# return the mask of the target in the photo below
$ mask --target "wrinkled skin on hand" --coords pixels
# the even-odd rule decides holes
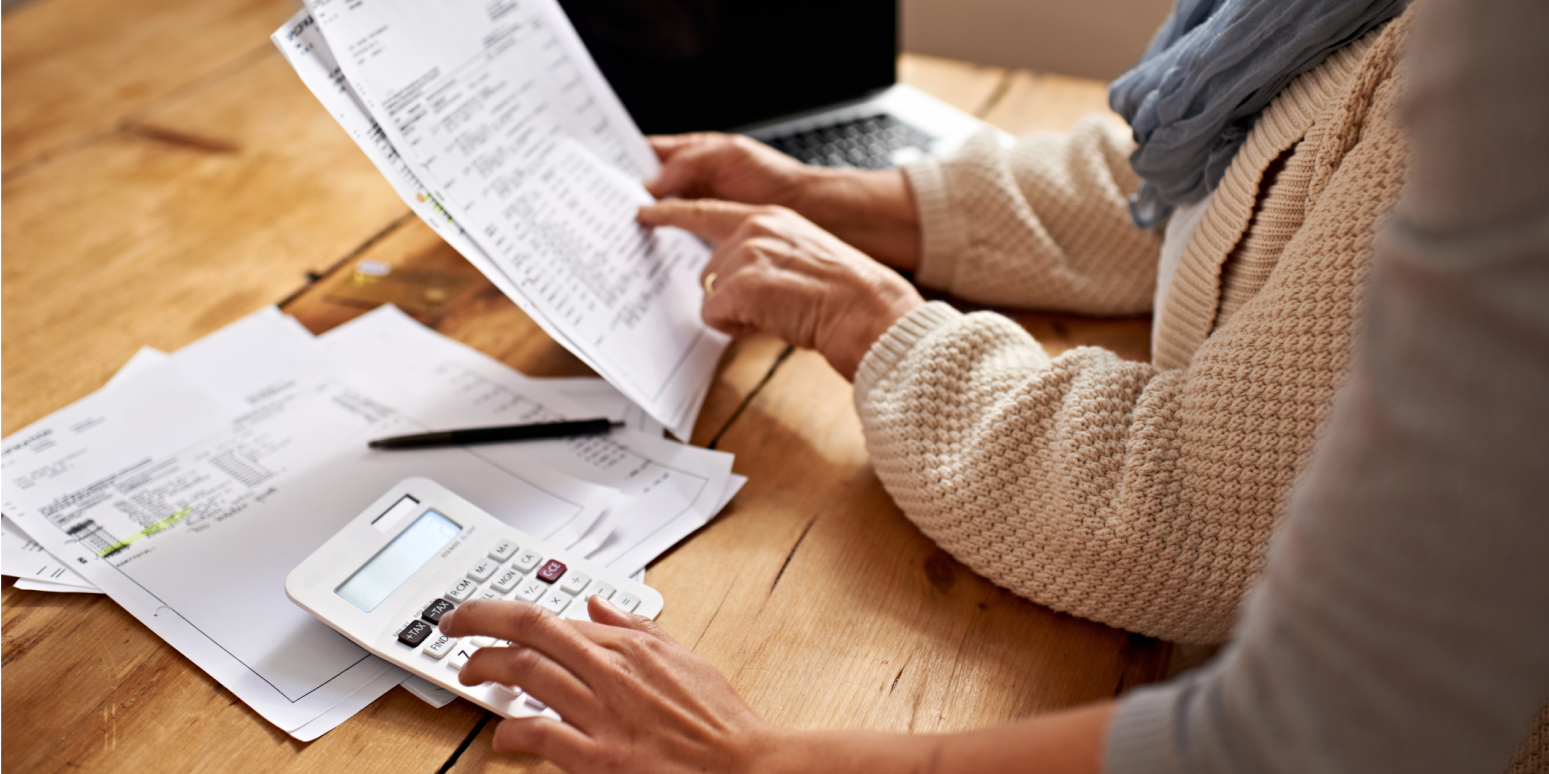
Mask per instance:
[[[812,168],[753,139],[743,136],[712,133],[697,133],[683,135],[650,137],[649,142],[661,162],[660,172],[646,187],[657,197],[677,196],[689,199],[719,199],[750,204],[771,204],[793,207],[807,184]]]
[[[701,278],[715,274],[713,289],[705,298],[701,314],[708,325],[737,337],[766,331],[792,344],[818,350],[844,378],[851,379],[871,346],[901,317],[925,302],[911,284],[896,273],[790,210],[779,206],[756,206],[713,200],[686,201],[670,200],[641,208],[639,218],[645,225],[682,227],[718,245]]]
[[[709,133],[652,137],[648,139],[663,164],[657,177],[646,185],[654,196],[690,199],[715,199],[754,205],[775,205],[788,208],[871,257],[898,269],[915,270],[920,257],[920,228],[912,191],[902,170],[871,171],[808,166],[745,136]]]

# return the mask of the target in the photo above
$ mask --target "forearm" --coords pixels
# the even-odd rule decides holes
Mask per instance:
[[[816,224],[872,257],[896,269],[911,271],[918,265],[920,246],[919,219],[907,178],[901,170],[872,171],[813,167],[807,174],[804,184],[797,189],[793,200],[787,205]]]
[[[1248,407],[1235,397],[1244,373],[1276,338],[1251,326],[1212,339],[1201,351],[1205,360],[1179,370],[1161,370],[1094,348],[1078,348],[1052,359],[1015,323],[992,313],[964,315],[935,302],[905,316],[870,351],[856,375],[856,401],[874,470],[904,514],[941,547],[990,581],[1043,605],[1107,624],[1175,641],[1220,642],[1229,633],[1245,592],[1262,568],[1269,535],[1319,425],[1311,410],[1332,395],[1340,359],[1301,360],[1262,390]],[[1306,422],[1260,421],[1293,412],[1310,417]],[[1262,325],[1275,327],[1278,318],[1265,316]]]
[[[770,740],[768,765],[758,767],[759,771],[778,774],[820,771],[836,774],[888,774],[895,772],[942,774],[968,774],[1037,771],[1041,774],[1094,774],[1101,771],[1103,739],[1115,704],[1102,702],[986,729],[950,734],[901,734],[864,731],[781,731]]]

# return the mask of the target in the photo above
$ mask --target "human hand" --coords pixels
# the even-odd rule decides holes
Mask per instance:
[[[792,344],[818,350],[842,376],[851,380],[870,347],[899,319],[925,302],[912,285],[897,274],[789,209],[771,206],[753,206],[713,200],[686,201],[668,200],[640,208],[639,221],[648,226],[679,226],[719,245],[701,276],[702,282],[714,274],[714,282],[703,303],[702,317],[709,326],[739,337],[764,330]]]
[[[663,165],[656,178],[645,185],[658,198],[674,196],[690,199],[718,199],[740,203],[785,206],[886,264],[904,270],[914,270],[919,262],[920,240],[918,217],[909,183],[900,170],[875,171],[811,167],[746,136],[713,133],[699,133],[674,136],[655,136],[648,138]]]
[[[716,669],[685,648],[648,619],[624,612],[598,597],[591,598],[588,608],[592,621],[564,621],[532,604],[505,601],[471,601],[442,617],[440,631],[454,637],[484,635],[512,641],[512,646],[476,650],[458,676],[465,686],[489,682],[521,686],[559,712],[564,722],[541,717],[504,719],[496,729],[492,747],[498,752],[532,752],[575,774],[628,771],[649,774],[714,771],[741,772],[764,768],[755,764],[776,754],[783,731],[755,715]]]
[[[774,204],[794,208],[815,169],[747,136],[705,132],[670,136],[651,136],[648,140],[661,162],[661,168],[656,178],[645,185],[655,197],[711,198],[753,204]]]

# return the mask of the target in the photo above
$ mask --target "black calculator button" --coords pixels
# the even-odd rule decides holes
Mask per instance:
[[[415,620],[406,625],[398,634],[398,640],[402,643],[411,647],[417,647],[435,630],[432,625],[422,620]]]
[[[453,604],[444,599],[438,598],[424,608],[421,614],[422,619],[431,624],[439,624],[442,616],[454,608]]]

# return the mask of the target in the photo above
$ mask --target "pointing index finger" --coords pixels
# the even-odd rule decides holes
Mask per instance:
[[[439,627],[444,634],[455,637],[474,635],[491,636],[534,648],[569,670],[584,682],[589,682],[598,666],[598,658],[589,641],[572,627],[534,605],[522,602],[474,600],[466,603],[443,616]]]
[[[758,210],[756,206],[711,199],[695,200],[673,200],[660,201],[640,208],[638,215],[639,223],[650,226],[671,226],[681,228],[708,240],[719,243],[727,240],[748,217]]]

